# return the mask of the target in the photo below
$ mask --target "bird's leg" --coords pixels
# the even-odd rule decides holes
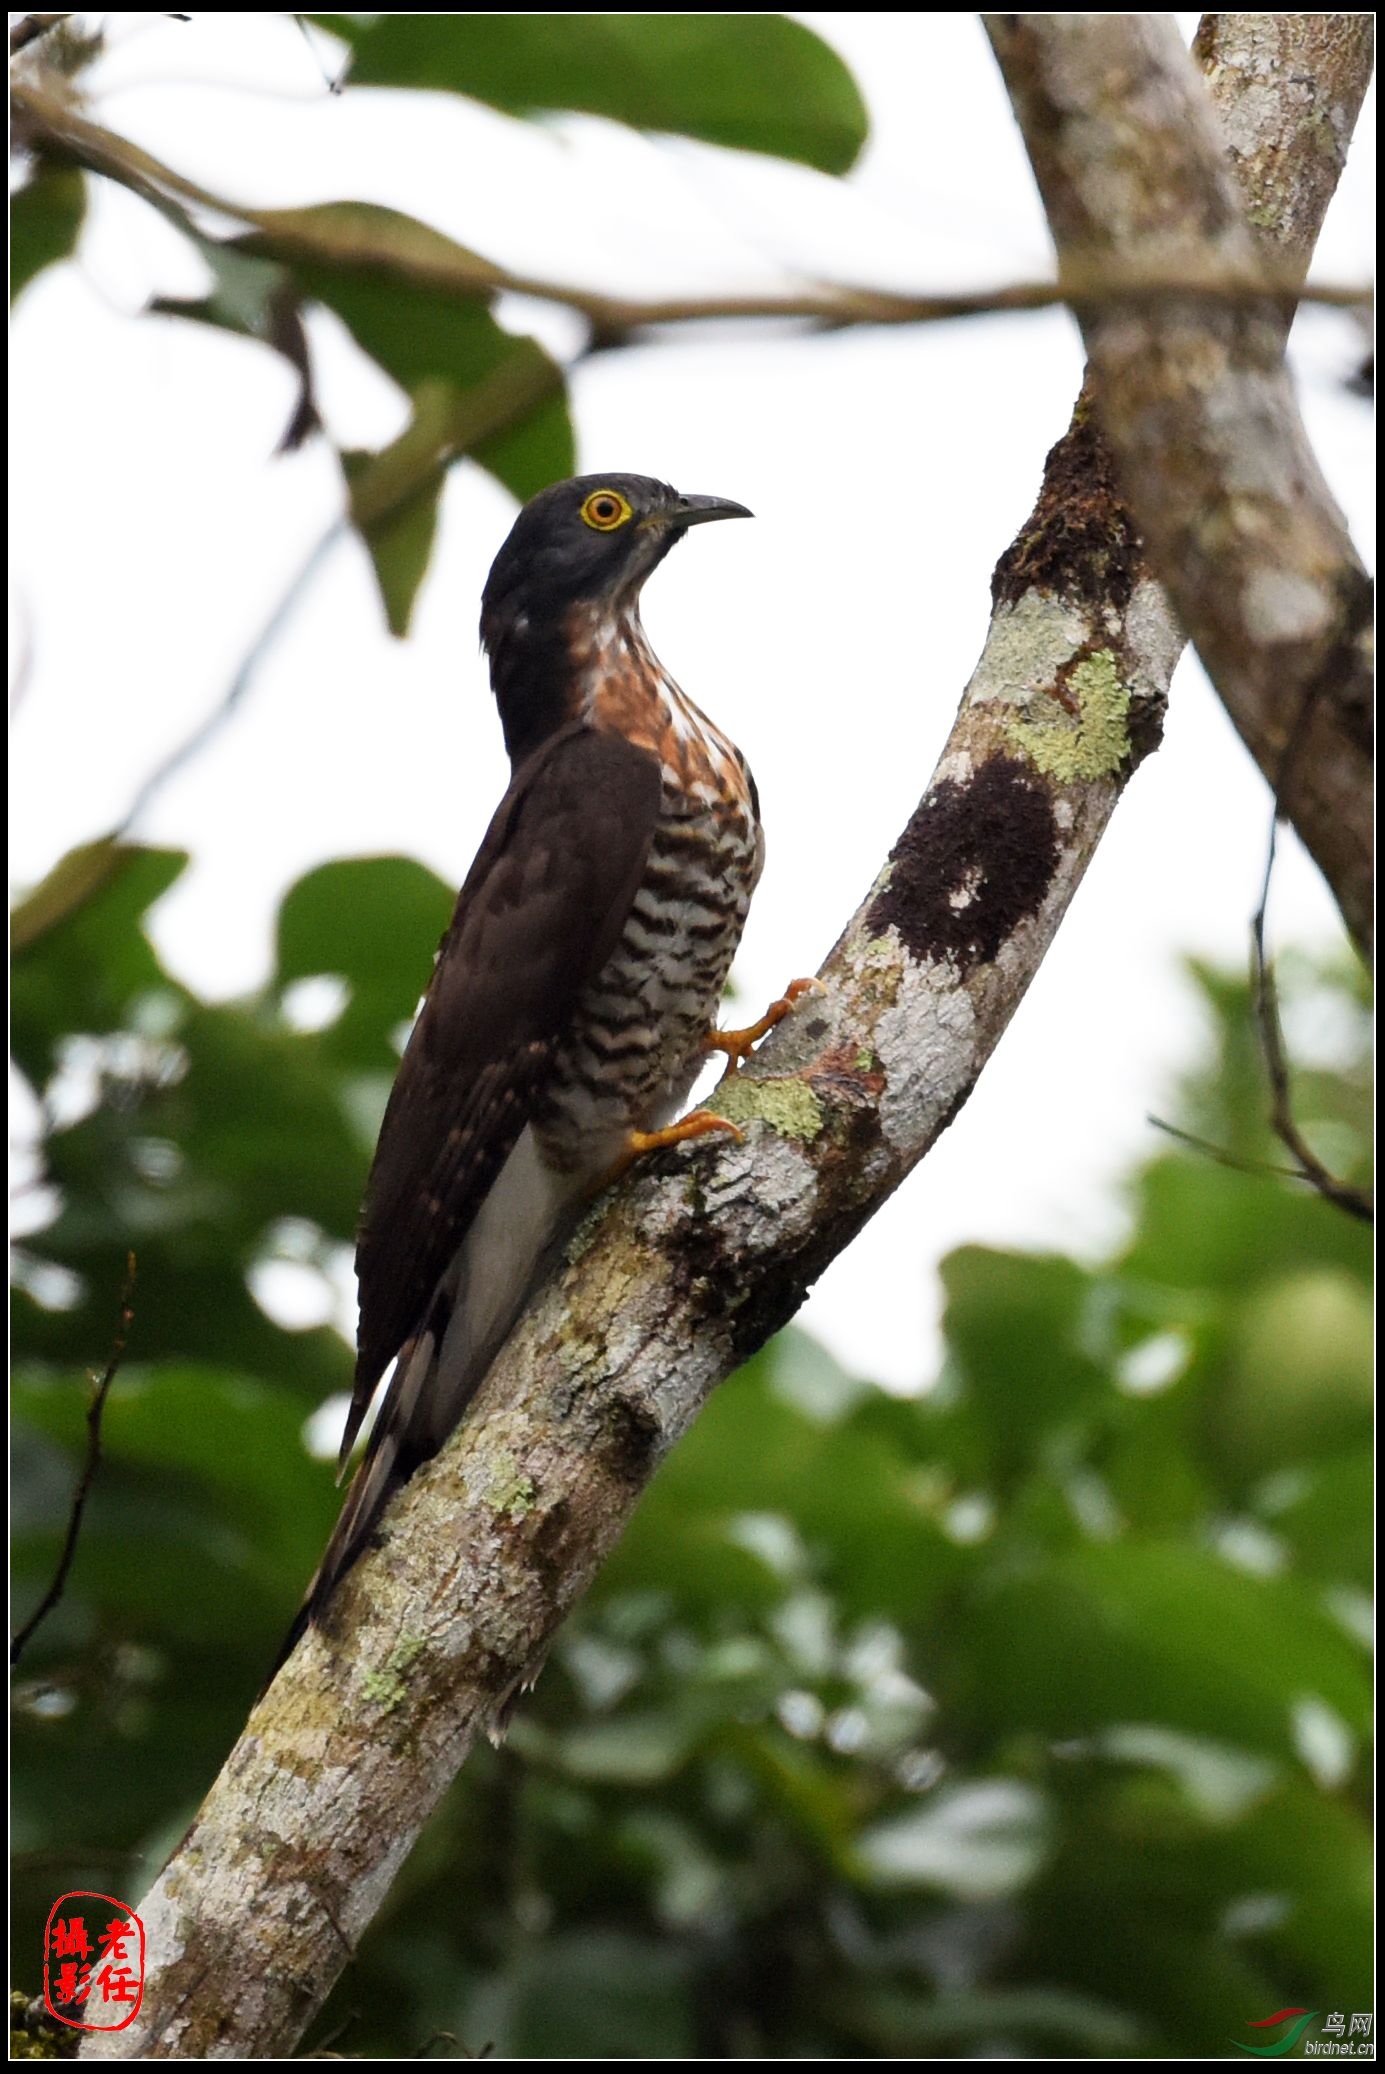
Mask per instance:
[[[739,1143],[744,1141],[744,1134],[732,1121],[706,1109],[696,1109],[677,1123],[653,1132],[632,1131],[622,1153],[603,1177],[600,1188],[609,1187],[626,1173],[635,1160],[658,1150],[718,1132],[727,1133]]]
[[[732,1063],[729,1070],[735,1070],[752,1051],[756,1043],[789,1014],[804,994],[822,992],[821,982],[814,978],[799,978],[790,983],[783,996],[773,1002],[765,1013],[756,1023],[739,1030],[712,1029],[703,1040],[704,1050],[725,1052]]]

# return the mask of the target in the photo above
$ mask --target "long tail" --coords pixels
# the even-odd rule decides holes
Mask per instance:
[[[405,1345],[399,1357],[365,1454],[350,1483],[333,1533],[268,1676],[273,1679],[310,1625],[317,1622],[341,1580],[365,1548],[389,1501],[442,1442],[429,1434],[417,1414],[422,1396],[438,1378],[440,1341],[446,1320],[437,1320],[429,1329]],[[457,1417],[461,1415],[485,1372],[481,1367],[458,1394]]]
[[[364,1457],[353,1478],[330,1541],[269,1675],[272,1679],[310,1625],[317,1623],[344,1575],[367,1546],[390,1499],[439,1448],[458,1424],[513,1326],[571,1232],[581,1208],[570,1184],[564,1185],[540,1166],[530,1133],[523,1134],[435,1294],[423,1328],[401,1349]]]

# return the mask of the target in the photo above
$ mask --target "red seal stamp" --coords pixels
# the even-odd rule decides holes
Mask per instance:
[[[49,2015],[59,2022],[85,2031],[119,2031],[136,2017],[142,1998],[145,1969],[145,1935],[140,1917],[126,1904],[112,1896],[80,1891],[61,1895],[50,1912],[44,1936],[44,2002]]]

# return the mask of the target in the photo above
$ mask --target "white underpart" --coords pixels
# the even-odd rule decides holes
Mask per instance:
[[[439,1443],[450,1432],[521,1309],[545,1251],[559,1229],[567,1210],[583,1191],[586,1177],[556,1174],[541,1160],[532,1128],[526,1127],[486,1196],[442,1283],[451,1301],[451,1315],[424,1399],[428,1429]]]

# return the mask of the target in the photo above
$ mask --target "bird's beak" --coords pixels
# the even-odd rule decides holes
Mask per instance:
[[[667,516],[667,522],[683,527],[723,519],[753,517],[752,513],[742,504],[722,498],[702,495],[681,496]]]

